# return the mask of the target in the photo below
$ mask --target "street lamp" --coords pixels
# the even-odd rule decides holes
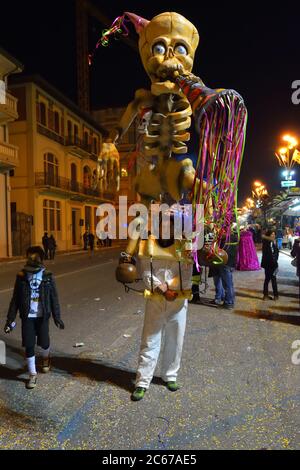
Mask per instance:
[[[292,176],[296,173],[291,171],[295,163],[300,163],[300,153],[297,148],[298,144],[298,140],[293,136],[289,134],[282,135],[282,140],[285,144],[285,146],[282,146],[275,154],[280,166],[284,168],[284,172],[282,173],[284,177],[286,182],[290,182],[290,183],[286,183],[282,181],[281,185],[288,188],[288,192],[291,186],[296,184],[295,182],[291,183],[292,179]]]
[[[257,203],[260,203],[261,198],[268,195],[268,192],[265,185],[258,181],[255,181],[253,184],[252,194],[253,198],[257,200]]]

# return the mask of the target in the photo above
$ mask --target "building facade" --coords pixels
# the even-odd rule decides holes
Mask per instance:
[[[0,48],[0,222],[0,258],[7,258],[12,256],[11,224],[10,207],[11,186],[10,179],[10,173],[16,169],[19,165],[18,148],[9,141],[9,124],[18,118],[17,105],[17,99],[8,92],[7,83],[8,76],[14,73],[18,73],[22,71],[22,65],[5,51]]]
[[[116,196],[115,189],[106,186],[99,178],[98,157],[101,150],[103,129],[87,114],[81,111],[77,106],[40,77],[17,77],[11,85],[11,92],[19,101],[19,117],[10,127],[10,133],[13,144],[19,147],[19,165],[14,171],[14,175],[11,179],[11,206],[13,249],[15,255],[24,253],[24,249],[30,244],[40,244],[44,233],[53,234],[57,242],[58,250],[76,250],[83,246],[82,235],[86,229],[94,233],[97,223],[96,209],[102,202],[114,202]]]

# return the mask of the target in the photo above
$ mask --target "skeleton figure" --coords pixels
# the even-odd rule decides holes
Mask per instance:
[[[103,142],[100,154],[99,153],[97,164],[97,168],[95,176],[93,179],[93,189],[97,189],[100,183],[100,191],[114,190],[119,192],[120,182],[120,172],[119,155],[118,151],[113,143],[108,138],[107,142]]]
[[[111,135],[115,142],[124,135],[132,122],[139,113],[147,116],[143,123],[143,152],[145,156],[150,158],[151,162],[142,169],[135,182],[136,190],[141,196],[144,203],[161,199],[167,194],[175,201],[180,200],[184,192],[192,189],[195,173],[191,159],[187,158],[179,162],[173,158],[173,154],[182,155],[187,153],[187,143],[191,137],[188,131],[191,125],[192,110],[189,102],[174,81],[174,77],[179,74],[190,74],[192,69],[195,51],[199,41],[198,33],[193,24],[178,13],[161,13],[149,21],[130,13],[125,13],[134,24],[139,36],[139,51],[145,69],[151,80],[151,90],[136,90],[135,98],[128,106],[117,128]]]
[[[161,13],[149,21],[132,13],[125,12],[121,19],[129,18],[139,35],[139,52],[144,67],[151,81],[151,90],[140,89],[136,91],[134,100],[128,105],[118,127],[111,134],[112,142],[117,142],[126,132],[136,116],[142,116],[142,153],[146,162],[135,179],[135,188],[144,204],[150,205],[152,200],[170,203],[180,201],[185,193],[190,193],[193,207],[197,204],[204,204],[204,221],[208,229],[213,232],[214,242],[206,257],[215,262],[220,262],[219,248],[223,239],[230,240],[230,227],[235,215],[237,185],[242,160],[247,118],[247,112],[242,97],[233,90],[217,89],[213,90],[205,86],[201,79],[192,74],[192,70],[195,52],[199,42],[199,35],[194,25],[180,14],[172,12]],[[192,159],[185,158],[180,161],[175,157],[186,154],[192,115],[199,135],[199,158],[194,170]]]

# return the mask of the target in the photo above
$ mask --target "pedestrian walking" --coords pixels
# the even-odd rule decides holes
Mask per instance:
[[[262,258],[261,265],[265,271],[265,277],[263,291],[263,300],[267,300],[270,299],[268,292],[268,287],[271,280],[273,290],[274,300],[278,300],[278,291],[276,275],[278,270],[278,262],[279,252],[278,247],[276,243],[276,235],[274,230],[267,230],[265,234],[262,237],[263,244],[262,245]]]
[[[300,304],[300,238],[296,238],[294,242],[293,247],[291,251],[291,255],[294,259],[292,260],[292,264],[295,268],[296,266],[296,274],[298,277],[298,281],[299,295],[298,293],[299,299],[299,306]]]
[[[226,251],[228,256],[228,260],[226,264],[216,265],[212,267],[210,275],[213,276],[214,283],[215,287],[215,298],[214,303],[226,309],[233,309],[235,302],[235,295],[233,273],[236,265],[238,246],[238,236],[235,230],[231,232],[230,242],[224,244],[222,248]],[[250,232],[251,241],[253,242],[251,233]]]
[[[45,232],[43,237],[42,238],[42,243],[45,255],[45,259],[49,259],[48,258],[49,252],[48,254],[49,248],[49,239],[48,234],[49,233]]]
[[[26,384],[26,389],[32,389],[36,387],[37,381],[37,376],[35,356],[35,348],[36,344],[41,347],[43,361],[42,364],[42,372],[47,373],[50,369],[50,351],[49,320],[52,314],[55,324],[59,329],[64,329],[64,324],[61,318],[60,308],[56,286],[53,274],[47,270],[43,264],[45,254],[43,250],[40,246],[32,246],[27,251],[27,261],[24,267],[17,275],[15,283],[13,295],[9,306],[6,323],[4,329],[5,333],[10,333],[15,326],[16,315],[19,311],[22,325],[22,344],[25,349],[25,352],[29,374],[29,378]]]
[[[55,256],[56,248],[57,246],[56,241],[53,235],[51,234],[48,240],[48,242],[49,256],[50,260],[54,260]]]
[[[279,224],[276,230],[276,240],[279,251],[280,250],[282,249],[283,235],[283,231]]]
[[[87,229],[83,235],[84,249],[84,250],[88,250],[89,236],[89,231],[88,233]]]
[[[88,236],[88,245],[90,249],[90,250],[92,254],[94,250],[94,246],[95,238],[94,234],[90,232]]]

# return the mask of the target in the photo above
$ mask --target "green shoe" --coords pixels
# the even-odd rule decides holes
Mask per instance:
[[[134,391],[131,396],[131,400],[134,401],[138,401],[142,399],[143,399],[144,396],[146,391],[146,388],[140,387],[136,387]]]
[[[167,386],[168,390],[172,391],[173,392],[177,391],[180,388],[176,381],[169,381],[171,382],[167,382]]]

